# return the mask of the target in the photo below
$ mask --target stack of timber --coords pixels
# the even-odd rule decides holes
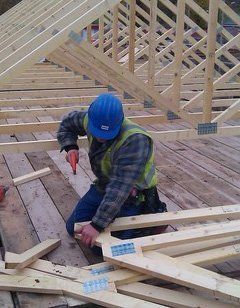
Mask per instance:
[[[210,270],[208,266],[227,260],[239,258],[240,252],[240,220],[220,221],[240,217],[240,204],[217,207],[208,209],[189,210],[136,216],[116,219],[105,232],[100,234],[96,242],[102,249],[105,262],[89,266],[81,267],[63,266],[38,258],[43,256],[60,245],[60,240],[47,240],[20,254],[5,252],[5,262],[1,261],[0,290],[9,291],[19,291],[48,294],[60,294],[80,300],[97,304],[108,307],[150,307],[238,307],[240,300],[240,281],[216,273]],[[133,228],[154,227],[169,224],[190,223],[210,220],[209,224],[200,227],[192,225],[184,230],[132,239],[123,241],[111,236],[111,232]],[[159,284],[151,285],[144,282],[151,277],[159,278]],[[176,284],[196,291],[194,295],[188,292],[183,288],[177,289]],[[171,288],[172,284],[164,285],[164,281],[174,283],[175,289]],[[76,230],[87,222],[75,225]],[[219,223],[212,223],[215,219]]]

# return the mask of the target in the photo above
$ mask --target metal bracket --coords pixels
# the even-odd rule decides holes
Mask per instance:
[[[170,120],[180,119],[180,117],[175,113],[169,110],[168,112],[167,110],[167,119]]]
[[[104,266],[97,268],[91,270],[91,274],[95,276],[99,275],[113,271],[114,271],[114,266],[112,265],[107,265],[109,266]]]
[[[217,123],[202,123],[198,124],[198,135],[211,134],[217,133]]]
[[[84,293],[91,293],[99,291],[108,289],[109,285],[108,282],[108,278],[101,278],[101,279],[85,281],[83,284],[83,289]]]
[[[136,253],[135,246],[134,248],[134,243],[132,242],[128,243],[126,243],[118,245],[112,246],[111,247],[112,256],[115,257],[115,256],[119,256],[127,254],[131,254]]]

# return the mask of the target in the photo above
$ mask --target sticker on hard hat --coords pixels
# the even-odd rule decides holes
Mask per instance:
[[[102,125],[101,128],[103,130],[109,130],[109,126],[106,126]]]

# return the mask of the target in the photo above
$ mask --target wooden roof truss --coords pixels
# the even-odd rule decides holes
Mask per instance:
[[[135,110],[152,111],[155,115],[132,119],[142,124],[165,123],[175,121],[187,123],[188,129],[152,133],[154,137],[160,140],[172,140],[205,137],[217,134],[222,135],[239,135],[239,126],[226,125],[226,121],[239,118],[240,99],[240,65],[239,56],[240,34],[233,36],[228,30],[218,23],[218,13],[224,13],[239,27],[240,17],[221,0],[210,1],[208,13],[192,0],[177,1],[176,5],[169,0],[93,1],[72,0],[30,1],[24,0],[0,17],[0,107],[28,106],[17,114],[24,119],[29,115],[35,117],[40,114],[59,115],[73,109],[84,109],[84,106],[79,107],[78,103],[84,101],[91,102],[90,96],[96,96],[98,92],[97,87],[102,86],[120,96],[123,101],[134,105],[125,108]],[[34,75],[34,68],[39,67],[38,75],[45,73],[39,73],[42,67],[38,63],[43,57],[55,64],[51,66],[70,74],[59,83],[49,81],[47,88],[40,84],[40,79],[29,82],[30,70]],[[59,124],[58,120],[47,123],[22,125],[16,126],[4,123],[0,128],[0,132],[4,133],[12,131],[30,132],[47,128],[56,129]],[[61,96],[57,90],[74,87],[78,89],[88,88],[92,81],[96,86],[94,94],[74,95],[75,103],[69,109],[56,103],[70,103],[67,97]],[[42,110],[31,110],[33,105],[44,106],[44,97],[38,96],[32,97],[30,91],[26,94],[15,92],[27,89],[39,90],[43,89],[56,89],[56,97],[47,97],[50,108]],[[0,144],[0,152],[27,150],[24,144],[18,144]],[[208,27],[204,29],[194,21],[187,12],[196,12]],[[0,118],[6,120],[14,116],[14,111],[1,110]],[[98,32],[92,33],[93,22],[98,25]],[[51,102],[58,104],[53,110]],[[46,140],[47,149],[52,147]],[[51,140],[52,145],[57,143]]]

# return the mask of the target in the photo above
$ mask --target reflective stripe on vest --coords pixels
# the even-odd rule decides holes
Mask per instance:
[[[102,172],[105,177],[109,178],[112,168],[112,163],[115,152],[119,149],[129,136],[139,133],[143,134],[149,137],[151,141],[151,154],[145,166],[144,170],[137,181],[135,187],[140,190],[146,189],[155,186],[157,183],[157,178],[155,170],[154,159],[153,142],[151,137],[145,130],[128,119],[124,119],[123,123],[120,137],[108,148],[101,162],[101,168]],[[88,121],[88,117],[87,114],[84,118],[83,124],[84,128],[87,133],[87,135],[90,146],[92,142],[93,138],[89,132],[87,127]]]

